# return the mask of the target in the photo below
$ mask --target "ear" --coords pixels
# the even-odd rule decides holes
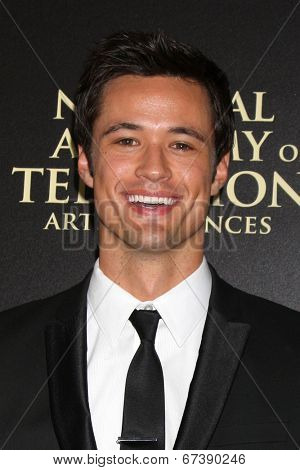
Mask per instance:
[[[218,194],[220,190],[224,185],[227,179],[228,175],[228,169],[230,157],[230,153],[228,152],[222,157],[217,166],[215,170],[215,174],[214,179],[211,186],[211,196],[214,196]]]
[[[78,145],[78,172],[80,176],[80,177],[87,187],[93,188],[93,177],[91,173],[88,159],[82,147]]]

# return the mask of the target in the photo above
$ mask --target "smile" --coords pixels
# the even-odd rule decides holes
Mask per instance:
[[[179,200],[174,198],[168,197],[146,196],[138,194],[132,194],[126,196],[128,202],[132,210],[141,215],[150,215],[161,216],[169,213]]]
[[[128,198],[129,202],[134,203],[138,202],[143,204],[152,205],[173,205],[176,201],[175,199],[164,197],[152,197],[140,195],[129,195]]]

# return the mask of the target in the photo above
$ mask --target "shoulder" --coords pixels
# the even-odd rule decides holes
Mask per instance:
[[[283,305],[257,295],[251,294],[225,283],[230,287],[232,297],[235,296],[237,304],[239,307],[240,317],[242,320],[244,316],[249,320],[254,323],[257,321],[261,322],[265,321],[273,323],[287,321],[300,325],[300,312]]]
[[[20,329],[24,323],[27,327],[32,323],[36,325],[43,324],[49,320],[58,320],[61,318],[67,318],[73,314],[73,307],[85,300],[92,271],[91,269],[84,278],[78,283],[63,291],[51,296],[41,299],[34,300],[0,312],[0,331],[4,331],[8,328],[14,328],[17,324]]]
[[[300,312],[259,296],[251,294],[233,286],[219,276],[214,268],[210,264],[213,280],[213,295],[216,308],[224,314],[229,321],[246,323],[250,324],[253,332],[257,332],[270,338],[272,336],[288,337],[289,341],[293,341],[298,344],[300,332]]]

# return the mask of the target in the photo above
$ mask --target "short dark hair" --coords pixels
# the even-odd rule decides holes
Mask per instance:
[[[209,95],[214,116],[215,145],[216,163],[232,148],[234,121],[228,80],[225,74],[215,63],[204,56],[198,48],[177,41],[169,37],[162,31],[152,33],[123,31],[116,33],[101,40],[89,54],[75,97],[74,137],[76,143],[82,146],[91,164],[91,149],[93,125],[101,110],[101,99],[104,87],[110,80],[128,74],[140,76],[168,76],[194,80],[206,88]]]

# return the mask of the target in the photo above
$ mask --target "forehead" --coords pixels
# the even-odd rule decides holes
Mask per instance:
[[[149,77],[130,75],[126,75],[110,80],[105,86],[102,94],[100,116],[106,120],[123,118],[132,113],[137,117],[161,120],[175,120],[187,118],[196,121],[200,120],[202,124],[212,125],[212,113],[210,99],[206,88],[199,83],[191,80],[177,77],[155,76]]]

